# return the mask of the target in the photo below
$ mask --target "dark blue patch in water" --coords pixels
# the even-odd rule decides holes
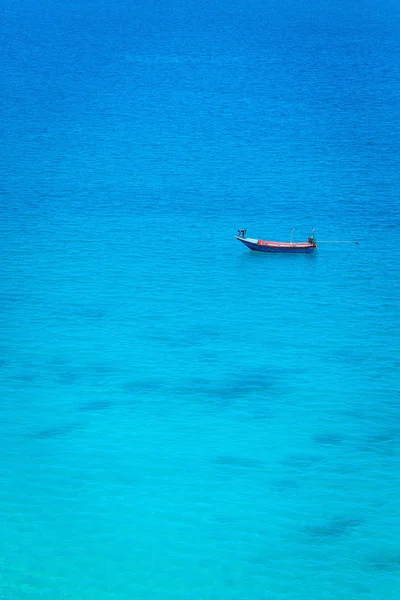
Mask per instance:
[[[68,312],[73,315],[82,319],[90,321],[94,321],[94,322],[103,320],[107,315],[107,311],[101,307],[79,306],[72,306]]]
[[[196,378],[188,382],[188,390],[192,389],[196,393],[211,401],[224,405],[231,405],[237,400],[249,397],[251,395],[257,396],[263,398],[270,395],[274,383],[271,378],[262,373],[250,373],[250,375],[243,374],[242,376],[226,380],[221,385],[216,385],[212,382]]]
[[[363,442],[360,446],[360,450],[364,451],[368,451],[389,456],[396,455],[400,450],[400,429],[391,427],[385,430],[375,432],[365,437]]]
[[[334,518],[320,524],[310,524],[305,526],[304,531],[307,535],[318,538],[325,539],[337,538],[351,532],[355,528],[363,524],[363,519],[348,517],[340,517],[338,518]]]
[[[46,428],[38,431],[30,436],[36,439],[50,439],[67,435],[78,428],[82,427],[83,423],[68,423],[63,425],[52,427]]]
[[[29,384],[33,384],[39,380],[40,376],[36,373],[28,371],[24,372],[21,372],[15,375],[14,379],[22,383]]]
[[[384,572],[391,573],[400,571],[400,550],[399,553],[390,554],[386,553],[378,554],[373,556],[368,559],[367,564],[371,569]]]
[[[0,293],[0,305],[2,305],[6,307],[18,304],[24,301],[26,301],[27,297],[26,295],[21,293],[15,292],[2,292],[4,293]]]
[[[63,372],[65,373],[60,373],[56,378],[57,383],[61,385],[75,385],[78,381],[80,377],[79,376],[79,375],[73,372]]]

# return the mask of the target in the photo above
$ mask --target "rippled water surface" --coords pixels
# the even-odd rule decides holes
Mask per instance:
[[[2,443],[0,501],[2,520],[1,598],[5,600],[396,600],[400,595],[399,488],[400,413],[398,321],[400,268],[398,250],[399,124],[398,13],[368,2],[362,6],[274,4],[157,4],[29,2],[6,2],[4,6],[3,61],[6,84],[2,93],[0,357]],[[243,226],[251,237],[286,240],[294,227],[297,241],[305,240],[315,226],[318,240],[359,240],[359,244],[321,244],[315,255],[269,256],[249,252],[232,237]]]

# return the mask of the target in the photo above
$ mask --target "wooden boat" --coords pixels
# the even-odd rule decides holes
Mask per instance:
[[[234,237],[252,250],[260,252],[285,253],[289,254],[304,253],[313,253],[317,247],[317,244],[313,235],[308,238],[307,242],[296,243],[291,241],[289,242],[280,242],[255,239],[246,237],[246,230],[238,230],[238,235]],[[293,236],[293,229],[292,234]]]

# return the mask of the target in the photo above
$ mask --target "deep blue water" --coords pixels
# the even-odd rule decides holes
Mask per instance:
[[[400,185],[400,19],[398,3],[306,3],[167,3],[8,1],[2,1],[1,219],[0,370],[2,394],[0,427],[2,444],[0,497],[2,536],[0,587],[2,600],[393,600],[400,596],[399,457],[400,450],[398,201]],[[251,237],[287,240],[293,227],[297,241],[306,239],[314,226],[318,240],[359,240],[356,244],[321,244],[315,256],[269,256],[249,252],[232,237],[243,226]]]

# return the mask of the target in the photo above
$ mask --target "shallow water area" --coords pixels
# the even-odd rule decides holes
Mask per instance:
[[[394,58],[399,23],[368,2],[363,11],[343,4],[310,10],[286,2],[280,6],[170,7],[93,4],[87,0],[66,10],[59,2],[23,5],[6,2],[6,89],[3,99],[4,152],[2,158],[0,340],[2,514],[1,597],[5,600],[334,600],[396,600],[400,594],[399,494],[399,350],[396,332],[399,304],[398,210],[399,162],[399,73]],[[359,244],[321,244],[313,255],[268,255],[247,251],[233,236],[244,226],[250,237],[281,240],[306,240],[315,226],[317,240],[358,240]]]

